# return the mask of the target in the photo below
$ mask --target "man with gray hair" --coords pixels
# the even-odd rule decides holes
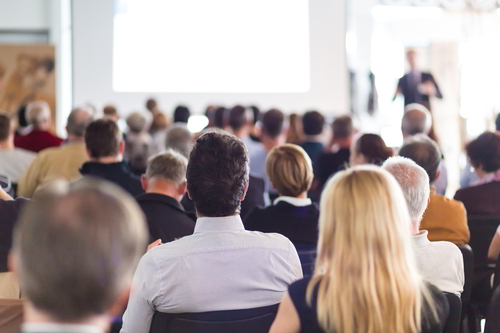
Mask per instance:
[[[411,227],[413,247],[417,266],[424,279],[433,284],[443,291],[460,295],[463,290],[465,279],[463,258],[460,250],[452,243],[443,241],[435,242],[430,242],[427,237],[428,233],[426,230],[420,230],[420,223],[428,204],[430,192],[429,183],[429,178],[426,171],[411,160],[403,157],[398,156],[390,158],[384,163],[382,167],[394,176],[401,187],[407,203],[409,215],[411,220]]]
[[[26,206],[15,228],[12,254],[9,260],[9,266],[19,280],[25,301],[24,323],[21,329],[22,333],[49,332],[105,333],[109,330],[111,318],[120,315],[126,303],[132,282],[132,277],[138,262],[146,247],[147,233],[143,214],[132,198],[116,186],[106,182],[83,181],[71,187],[61,185],[42,191],[35,201]]]
[[[84,137],[86,127],[92,120],[92,116],[87,110],[77,108],[72,111],[68,117],[66,129],[68,134],[68,143],[60,147],[47,149],[41,152],[26,171],[19,182],[18,193],[21,196],[31,198],[35,192],[54,180],[60,178],[64,179],[69,182],[75,181],[81,178],[79,169],[84,163],[88,161],[88,155],[85,148]]]
[[[14,143],[16,147],[32,151],[37,153],[47,148],[60,146],[64,140],[53,134],[50,131],[52,127],[52,120],[50,107],[46,101],[36,101],[29,104],[26,109],[26,115],[28,123],[32,126],[32,131],[24,136],[16,136]]]
[[[187,213],[180,202],[186,191],[187,186],[186,181],[186,173],[188,161],[186,157],[179,153],[171,149],[154,156],[149,159],[147,167],[146,174],[141,176],[141,185],[146,193],[140,195],[136,198],[138,202],[145,214],[147,219],[151,241],[156,240],[158,244],[169,242],[182,237],[193,234],[196,217],[194,214]]]
[[[166,132],[165,144],[165,148],[170,148],[177,151],[183,155],[188,158],[192,147],[192,136],[186,125],[183,123],[175,123],[168,128]]]

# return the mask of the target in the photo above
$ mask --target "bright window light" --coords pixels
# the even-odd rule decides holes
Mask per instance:
[[[476,137],[483,133],[486,129],[486,125],[484,119],[475,117],[467,119],[466,126],[467,132],[470,138],[471,137]]]
[[[388,147],[398,147],[402,146],[404,140],[403,139],[403,135],[401,129],[398,127],[383,127],[381,130],[381,136],[385,143]]]
[[[187,126],[188,130],[192,133],[198,133],[202,131],[209,123],[209,119],[206,116],[202,115],[194,115],[189,117]]]
[[[443,10],[438,7],[431,7],[433,6],[425,7],[401,6],[395,6],[377,5],[372,8],[372,15],[376,21],[405,20],[433,19],[441,19],[443,15]]]

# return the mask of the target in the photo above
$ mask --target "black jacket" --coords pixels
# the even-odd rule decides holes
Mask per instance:
[[[136,199],[146,216],[151,240],[161,239],[165,243],[170,242],[178,238],[193,234],[195,225],[196,216],[186,212],[180,203],[172,197],[155,193],[146,193],[138,196]]]
[[[109,164],[94,162],[85,162],[79,172],[84,176],[91,176],[101,178],[116,184],[121,187],[133,196],[136,197],[144,192],[141,186],[140,178],[132,173],[128,164],[124,162],[110,163]]]

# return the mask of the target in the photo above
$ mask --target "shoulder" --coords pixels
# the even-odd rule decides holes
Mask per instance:
[[[446,241],[432,241],[430,246],[437,252],[445,254],[451,259],[458,259],[463,260],[462,256],[462,252],[460,250],[456,245],[450,242]]]
[[[435,206],[439,206],[439,209],[446,209],[464,212],[465,210],[464,204],[460,201],[453,199],[448,198],[441,195],[436,194],[431,197],[431,204],[432,206],[433,201]]]

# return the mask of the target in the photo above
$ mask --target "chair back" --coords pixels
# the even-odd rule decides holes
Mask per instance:
[[[463,311],[462,312],[464,315],[466,307],[470,301],[471,297],[472,287],[473,281],[474,259],[474,253],[469,245],[457,245],[461,252],[462,252],[464,264],[464,272],[465,280],[464,289],[461,295],[462,307]]]
[[[500,223],[500,216],[472,216],[468,216],[468,222],[470,233],[470,239],[469,244],[473,251],[474,255],[474,268],[483,268],[490,264],[495,263],[488,259],[488,250],[491,242]]]
[[[15,333],[20,332],[22,321],[23,323],[23,313],[24,315],[23,306],[23,300],[19,299],[0,299],[0,332],[5,333]]]
[[[150,333],[230,333],[234,332],[243,333],[268,333],[277,312],[279,304],[269,306],[250,309],[205,312],[201,313],[190,313],[172,314],[155,312],[151,324]]]
[[[462,303],[460,297],[455,294],[451,293],[444,293],[445,297],[446,297],[449,304],[449,308],[450,310],[448,318],[444,327],[442,333],[458,333],[459,331],[461,321]]]
[[[500,332],[500,287],[497,287],[495,290],[491,299],[490,306],[489,308],[485,326],[484,333],[496,333]]]
[[[295,243],[295,247],[298,253],[302,268],[304,278],[309,278],[313,276],[315,263],[317,254],[317,247],[315,244]]]

